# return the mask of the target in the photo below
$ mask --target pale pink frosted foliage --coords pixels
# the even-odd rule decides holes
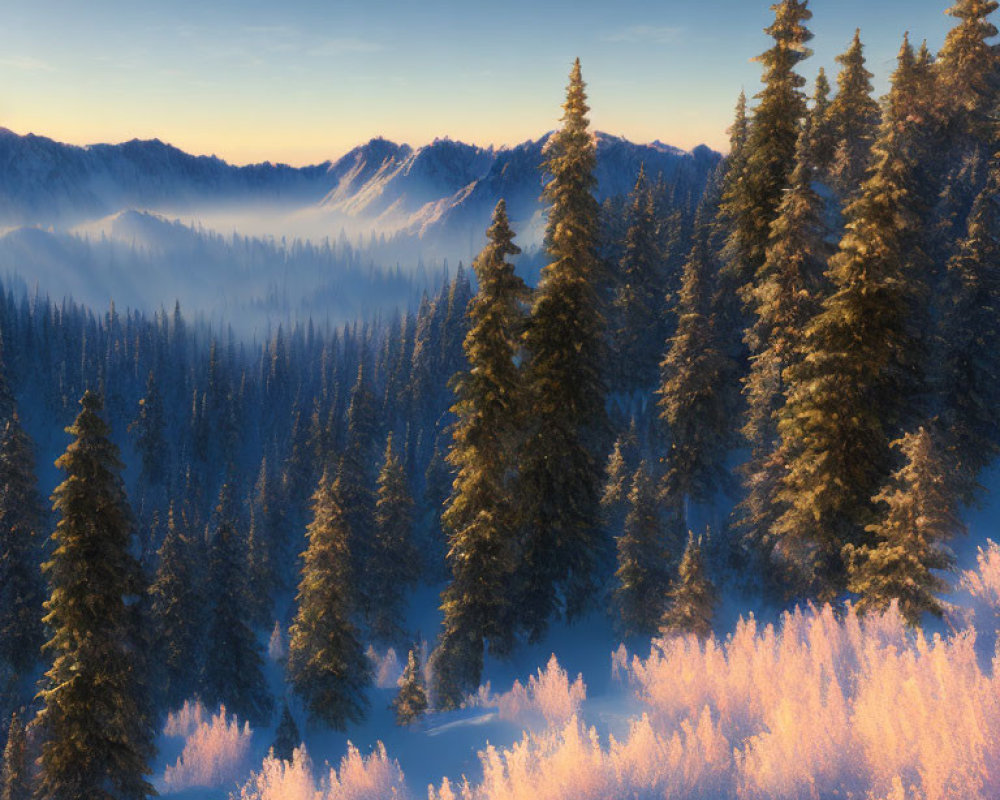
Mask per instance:
[[[241,727],[237,718],[226,719],[226,707],[222,706],[217,714],[206,720],[202,720],[188,736],[181,755],[173,766],[165,767],[164,783],[172,792],[195,787],[217,787],[234,783],[249,771],[249,759],[253,734],[248,722]]]
[[[316,788],[311,762],[304,746],[294,750],[291,762],[276,758],[271,755],[264,760],[260,772],[252,773],[250,780],[240,789],[239,800],[322,800],[323,793]],[[230,796],[235,799],[235,795]]]
[[[993,637],[1000,628],[1000,545],[988,539],[986,547],[979,547],[976,569],[963,572],[958,587],[968,595],[972,623],[980,633]]]
[[[370,645],[366,654],[372,666],[375,686],[381,689],[395,689],[403,673],[403,669],[394,648],[389,647],[384,654],[380,654]]]
[[[373,753],[364,757],[351,743],[338,769],[331,768],[325,780],[317,780],[305,747],[295,750],[291,764],[272,757],[265,759],[260,772],[253,773],[240,792],[238,800],[410,800],[403,773],[397,761],[389,758],[383,745],[379,743]]]
[[[163,732],[165,736],[173,738],[187,738],[207,719],[207,712],[203,704],[197,700],[186,700],[180,710],[169,712]]]
[[[540,716],[551,727],[561,726],[577,714],[586,697],[586,688],[581,674],[570,684],[567,672],[561,668],[554,653],[544,670],[539,669],[537,675],[529,678],[527,687],[516,680],[510,691],[495,698],[501,719],[526,721],[525,717]]]
[[[348,751],[341,761],[339,770],[331,769],[323,800],[404,800],[409,797],[403,773],[397,761],[388,757],[384,745],[379,741],[374,752],[367,756],[362,756],[356,747],[348,743]]]

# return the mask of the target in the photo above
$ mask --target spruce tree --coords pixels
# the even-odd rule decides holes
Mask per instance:
[[[662,276],[657,241],[654,201],[644,170],[640,170],[631,198],[624,241],[624,252],[619,263],[618,284],[613,306],[615,356],[618,372],[617,387],[625,393],[652,388],[656,383],[658,363],[664,338]]]
[[[949,589],[947,582],[934,572],[951,569],[953,560],[945,544],[964,529],[958,512],[952,468],[942,456],[940,448],[928,428],[922,427],[893,443],[905,459],[905,465],[894,473],[891,481],[872,500],[885,506],[884,517],[867,528],[875,542],[857,547],[848,544],[845,554],[850,570],[848,589],[860,595],[857,605],[859,613],[885,611],[894,599],[898,602],[899,610],[910,625],[916,626],[925,612],[941,617],[944,607],[936,595]]]
[[[872,73],[866,69],[863,46],[860,37],[860,29],[856,31],[848,50],[836,58],[842,69],[838,76],[838,91],[831,103],[828,114],[828,123],[836,139],[836,148],[831,170],[833,184],[843,197],[851,198],[856,195],[864,180],[872,162],[872,147],[877,133],[880,117],[880,111],[877,103],[872,96]]]
[[[0,662],[7,662],[22,678],[39,660],[41,647],[45,639],[41,621],[44,593],[40,569],[41,555],[40,535],[43,516],[37,486],[31,442],[21,426],[17,412],[5,421],[0,446]]]
[[[831,260],[828,274],[834,288],[804,333],[805,350],[798,362],[786,369],[787,399],[778,424],[787,463],[778,497],[784,508],[771,533],[781,540],[782,549],[809,576],[810,590],[826,601],[846,588],[846,568],[841,551],[846,544],[862,545],[873,514],[871,498],[888,477],[891,461],[889,442],[919,411],[919,402],[926,388],[921,373],[923,347],[920,310],[925,291],[920,227],[911,184],[913,173],[905,145],[911,120],[889,113],[875,147],[876,163],[858,198],[847,210],[848,224],[837,254]],[[913,63],[912,50],[904,46],[892,88],[905,83],[900,74]]]
[[[293,760],[294,752],[302,743],[298,728],[291,714],[287,701],[282,705],[282,712],[271,750],[274,757],[289,762]]]
[[[668,593],[668,604],[661,621],[661,631],[662,635],[693,634],[701,638],[708,638],[712,632],[712,621],[717,600],[715,589],[706,573],[702,553],[702,544],[700,536],[697,540],[691,532],[679,568],[678,575]]]
[[[274,587],[273,580],[274,570],[270,562],[269,546],[264,537],[262,527],[258,521],[255,507],[251,504],[249,508],[249,524],[247,536],[246,563],[250,618],[255,627],[264,627],[272,620],[273,596]]]
[[[422,672],[418,652],[414,649],[410,649],[406,666],[399,683],[399,690],[392,702],[392,708],[394,712],[397,725],[403,726],[412,724],[428,709],[428,699],[423,684]]]
[[[342,505],[339,481],[332,482],[325,473],[313,497],[313,518],[307,530],[308,545],[304,556],[300,582],[296,599],[297,611],[289,632],[288,681],[305,703],[311,717],[341,731],[351,722],[361,722],[368,706],[365,690],[371,682],[371,669],[358,638],[358,632],[350,620],[351,600],[346,593],[351,584],[352,567],[349,549],[350,531]]]
[[[964,494],[968,497],[980,471],[992,461],[1000,450],[1000,152],[992,160],[989,178],[970,215],[967,234],[947,268],[954,288],[952,304],[945,311],[943,327],[945,373],[943,386],[944,416],[958,468],[965,484]]]
[[[204,674],[204,697],[209,704],[224,704],[230,712],[255,724],[265,724],[269,721],[273,706],[263,671],[261,648],[246,612],[250,602],[246,565],[246,540],[238,528],[233,487],[228,481],[222,487],[215,513],[215,523],[209,546],[209,588],[211,595],[207,650]]]
[[[935,67],[940,89],[940,97],[946,108],[944,113],[950,128],[949,132],[959,145],[970,139],[990,142],[993,138],[991,117],[995,112],[1000,96],[1000,60],[995,47],[988,41],[997,35],[998,30],[989,18],[1000,6],[997,0],[959,0],[946,12],[958,20],[957,24],[950,30],[938,55]]]
[[[615,539],[622,533],[628,506],[628,497],[631,486],[631,481],[638,464],[638,442],[634,418],[627,432],[619,435],[616,440],[605,469],[605,480],[601,500],[601,504],[607,529]]]
[[[575,617],[592,597],[597,554],[600,550],[599,515],[600,486],[608,426],[605,412],[604,359],[605,328],[595,287],[601,279],[596,250],[598,205],[592,193],[595,186],[596,148],[588,124],[585,88],[578,60],[571,71],[562,127],[547,143],[545,169],[550,177],[543,195],[550,205],[545,245],[550,262],[544,267],[524,340],[529,356],[527,382],[531,413],[521,459],[520,495],[524,506],[525,535],[518,605],[522,625],[532,638],[538,640],[555,614]]]
[[[800,141],[795,170],[773,226],[766,260],[751,296],[755,320],[747,332],[747,343],[752,354],[750,371],[744,382],[747,411],[743,434],[750,447],[750,459],[743,469],[746,494],[739,511],[740,525],[745,543],[762,558],[765,575],[774,575],[770,557],[772,528],[782,509],[777,496],[785,466],[776,421],[785,401],[785,371],[801,359],[806,328],[817,311],[825,289],[823,276],[832,250],[827,241],[828,232],[823,221],[824,202],[813,188],[813,170],[809,163],[807,133]]]
[[[156,486],[161,485],[167,472],[168,454],[166,448],[164,412],[162,399],[152,370],[148,374],[145,396],[139,401],[139,411],[137,417],[129,426],[129,432],[134,434],[141,461],[141,480],[145,486]]]
[[[668,568],[670,554],[664,546],[654,484],[648,465],[644,460],[634,474],[628,496],[628,509],[622,534],[617,540],[617,565],[614,604],[617,610],[620,629],[623,636],[650,636],[657,632],[663,612],[663,602],[670,583]]]
[[[348,526],[349,540],[347,544],[352,566],[352,584],[357,595],[351,599],[359,610],[367,608],[381,588],[373,585],[364,571],[370,561],[375,509],[375,473],[376,459],[374,449],[377,430],[376,402],[368,374],[367,355],[362,352],[356,380],[352,390],[348,414],[347,442],[341,457],[336,477],[345,520]]]
[[[157,661],[159,672],[159,694],[167,708],[177,708],[192,694],[197,683],[198,671],[202,656],[201,648],[204,617],[203,610],[204,601],[198,569],[199,555],[196,542],[186,533],[186,520],[171,506],[168,515],[167,533],[158,552],[158,566],[150,591],[152,598],[152,620],[155,627]]]
[[[689,501],[708,502],[725,483],[727,474],[724,459],[731,440],[732,420],[735,413],[732,395],[724,388],[734,380],[735,366],[724,350],[712,306],[712,263],[706,223],[700,218],[696,223],[695,241],[683,273],[681,290],[676,308],[677,329],[661,364],[662,382],[658,392],[660,417],[667,427],[669,444],[663,488],[665,496],[682,505]]]
[[[404,468],[393,448],[393,439],[390,433],[378,482],[378,491],[375,518],[374,540],[369,564],[366,572],[372,586],[379,588],[368,610],[373,637],[388,642],[402,635],[406,595],[420,577],[420,556],[413,541],[413,502]]]
[[[830,117],[830,84],[825,71],[821,66],[817,75],[812,103],[809,110],[804,133],[805,139],[805,154],[808,164],[822,177],[832,168],[837,145],[837,135]]]
[[[807,111],[805,94],[801,91],[806,81],[795,71],[798,64],[812,54],[805,44],[813,37],[804,24],[813,17],[806,0],[782,0],[771,7],[775,14],[774,23],[765,30],[774,40],[773,46],[756,59],[764,66],[763,91],[757,96],[758,102],[750,125],[742,170],[737,191],[732,235],[735,239],[734,249],[740,261],[736,266],[740,287],[753,285],[757,272],[765,262],[771,224],[774,220],[791,172],[802,123]]]
[[[51,589],[44,620],[53,634],[44,648],[53,661],[39,695],[43,706],[38,718],[43,736],[37,797],[41,800],[140,800],[156,793],[146,779],[154,750],[154,732],[149,710],[141,637],[134,609],[144,590],[139,564],[130,553],[131,517],[120,476],[122,465],[108,427],[101,417],[101,398],[89,391],[81,399],[82,410],[67,432],[75,438],[56,464],[67,476],[53,494],[54,509],[61,515],[53,536],[54,552],[44,567]]]
[[[451,581],[441,597],[444,622],[441,647],[435,657],[436,669],[444,673],[457,667],[442,663],[442,659],[457,657],[466,661],[461,691],[471,691],[478,685],[484,641],[498,654],[510,651],[514,638],[510,585],[515,573],[519,530],[513,482],[523,414],[524,382],[517,361],[527,290],[508,259],[518,253],[502,199],[495,210],[486,246],[473,265],[480,287],[469,308],[471,327],[463,346],[470,370],[459,374],[453,383],[457,400],[451,411],[457,416],[448,462],[458,471],[442,519],[449,536],[448,562],[451,569]],[[457,640],[466,644],[453,646]]]
[[[21,715],[23,711],[12,714],[0,769],[0,800],[31,800],[32,796],[27,751],[27,740],[25,728]]]

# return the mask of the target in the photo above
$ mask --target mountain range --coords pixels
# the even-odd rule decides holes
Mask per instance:
[[[537,244],[544,225],[544,210],[541,202],[543,149],[549,135],[513,147],[483,148],[442,138],[419,149],[376,138],[335,160],[304,168],[270,163],[234,167],[217,157],[193,156],[158,140],[81,147],[0,129],[0,228],[31,226],[93,230],[94,223],[128,210],[151,212],[231,232],[277,235],[308,239],[373,233],[410,238],[439,255],[466,257],[478,246],[498,198],[504,197],[523,245]],[[703,145],[688,152],[660,143],[636,144],[608,134],[597,134],[599,199],[628,192],[642,163],[649,175],[686,187],[697,197],[721,156]]]

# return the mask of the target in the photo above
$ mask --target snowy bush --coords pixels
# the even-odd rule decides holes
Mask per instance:
[[[991,644],[996,638],[997,632],[1000,627],[1000,545],[988,539],[986,546],[979,548],[976,569],[963,572],[959,584],[959,589],[967,595],[968,620],[976,629],[979,636]]]
[[[183,735],[175,732],[188,729],[183,750],[176,763],[165,768],[164,783],[171,792],[196,787],[217,787],[234,783],[243,777],[249,770],[249,758],[252,741],[252,730],[247,722],[241,727],[235,715],[227,721],[225,706],[221,707],[218,713],[206,719],[204,709],[199,703],[192,706],[187,702],[178,715],[169,716],[165,735]]]
[[[481,754],[483,781],[456,787],[444,781],[431,800],[511,800],[528,796],[542,800],[684,799],[807,800],[838,797],[859,800],[993,800],[1000,795],[1000,655],[991,671],[982,670],[976,658],[974,632],[933,639],[907,629],[897,609],[861,620],[849,608],[842,618],[828,608],[787,613],[779,626],[761,627],[752,619],[742,621],[725,642],[680,637],[656,642],[647,658],[615,656],[645,710],[621,740],[611,737],[604,741],[575,717],[504,749],[489,747]],[[530,694],[526,689],[509,699]]]
[[[410,796],[406,789],[403,773],[397,762],[389,758],[383,745],[379,743],[375,751],[365,758],[353,745],[348,744],[348,752],[341,761],[339,770],[331,768],[326,778],[318,781],[304,747],[296,750],[291,764],[271,757],[265,759],[260,772],[254,773],[240,791],[239,800],[407,800]]]
[[[560,727],[577,714],[586,697],[586,687],[580,674],[571,685],[566,671],[561,668],[554,653],[544,670],[539,669],[537,676],[531,676],[526,687],[516,680],[511,690],[495,698],[500,717],[507,720],[525,721],[532,716],[540,716],[550,727]]]
[[[384,654],[380,654],[370,645],[366,654],[372,666],[375,687],[382,689],[395,689],[402,675],[403,668],[394,649],[390,647]]]
[[[181,709],[169,713],[163,732],[165,736],[173,738],[187,738],[205,721],[207,714],[205,707],[200,701],[186,700]]]

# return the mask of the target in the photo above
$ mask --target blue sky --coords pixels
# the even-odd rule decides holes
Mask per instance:
[[[266,160],[303,164],[334,158],[375,135],[419,145],[443,136],[484,144],[514,144],[556,127],[569,65],[579,55],[589,87],[595,128],[641,141],[659,140],[687,148],[703,142],[721,149],[739,89],[758,90],[760,70],[750,59],[769,44],[762,30],[771,18],[767,0],[601,0],[538,0],[385,2],[381,0],[221,0],[93,0],[3,0],[0,17],[0,125],[80,144],[158,137],[194,153],[219,155],[238,164]],[[953,20],[943,14],[950,0],[812,0],[815,55],[802,68],[811,80],[820,64],[834,70],[834,56],[846,47],[855,28],[860,26],[879,91],[883,91],[904,30],[938,48]]]

